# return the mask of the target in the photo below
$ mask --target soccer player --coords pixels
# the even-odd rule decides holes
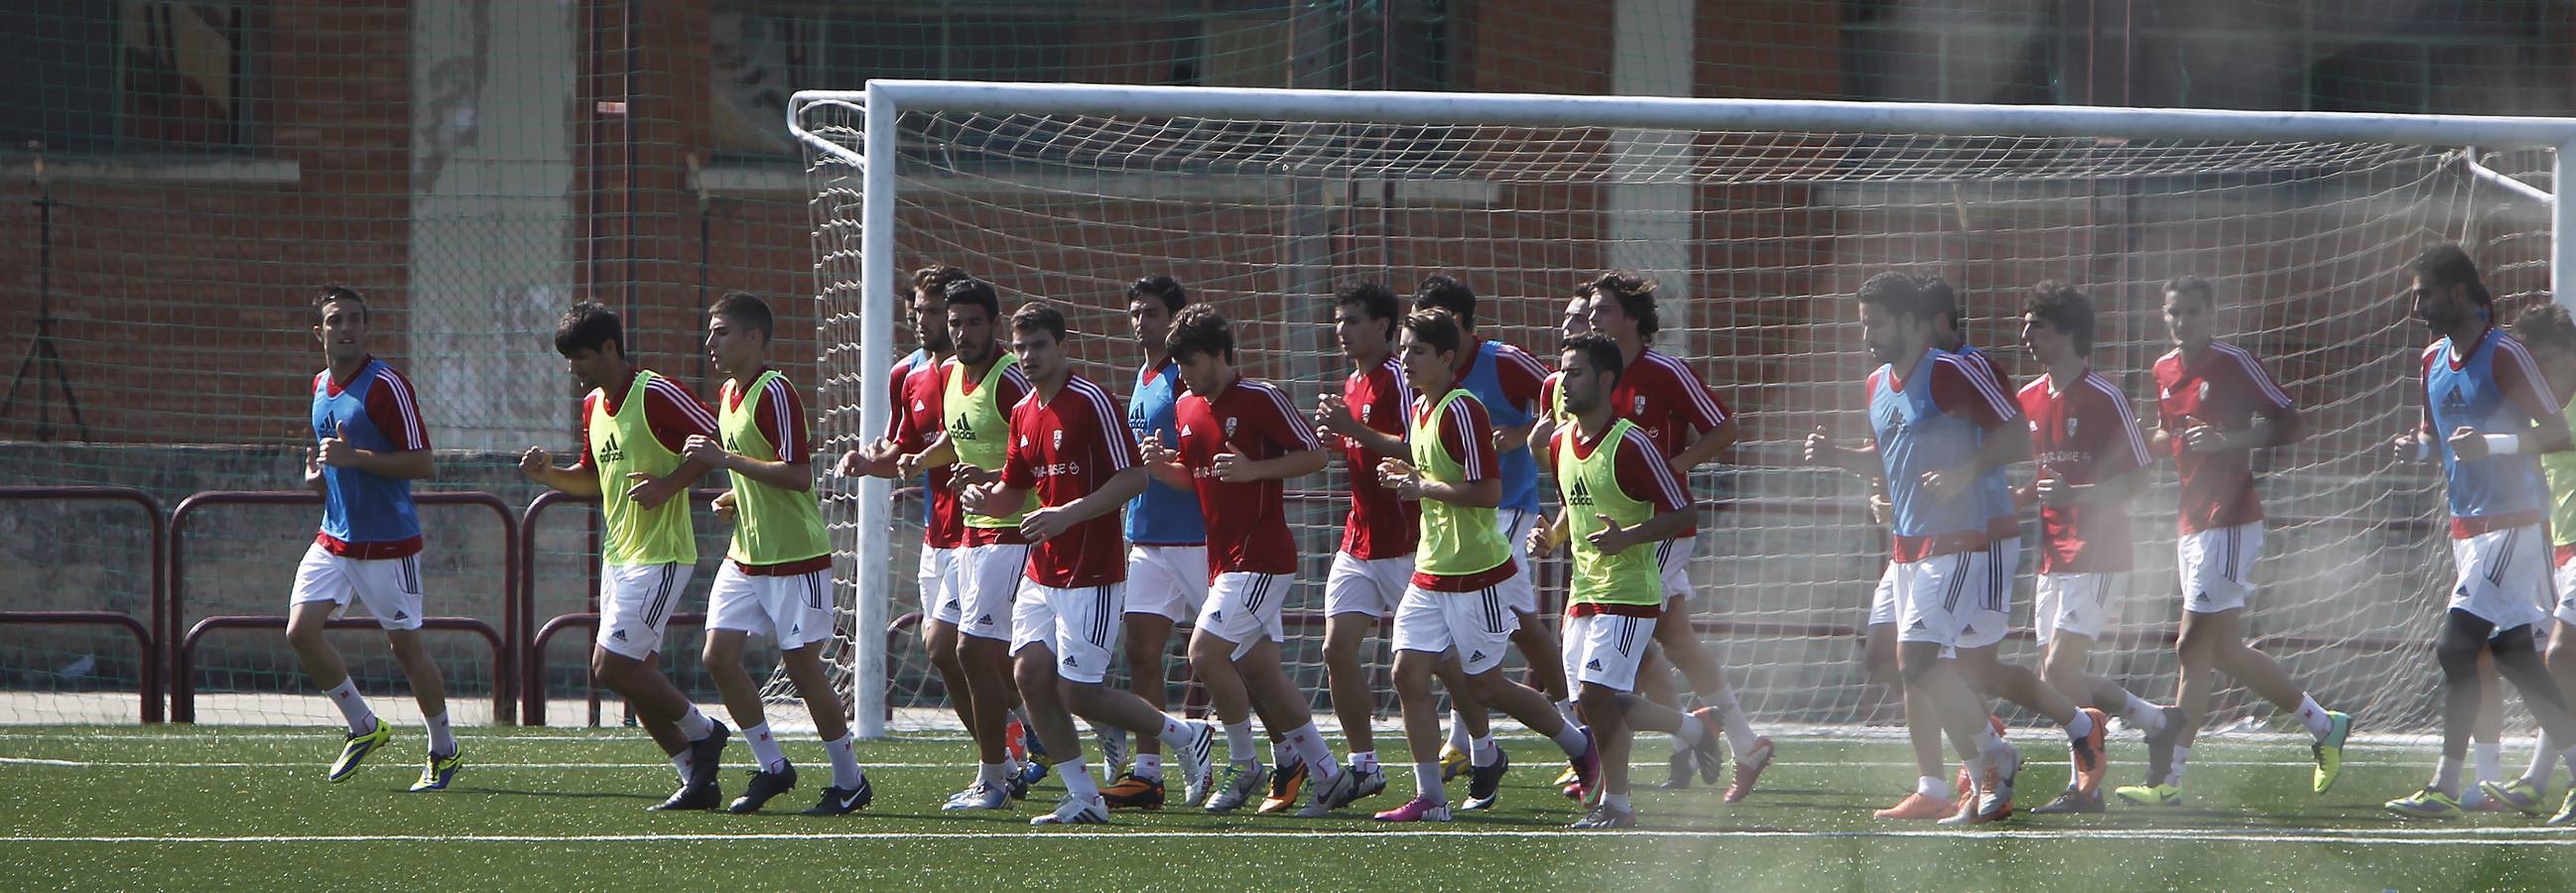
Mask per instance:
[[[1595,733],[1602,757],[1599,795],[1589,813],[1570,827],[1581,829],[1634,827],[1636,820],[1630,794],[1628,754],[1632,727],[1673,733],[1706,750],[1718,747],[1713,707],[1686,715],[1634,695],[1634,679],[1663,606],[1662,577],[1652,545],[1692,526],[1695,509],[1659,451],[1633,423],[1618,417],[1610,400],[1625,361],[1615,341],[1594,333],[1566,338],[1560,356],[1559,390],[1571,419],[1542,450],[1542,462],[1554,476],[1569,526],[1573,568],[1565,622],[1567,662],[1579,680],[1581,713]],[[1528,532],[1532,554],[1552,553],[1556,542],[1547,527]]]
[[[1149,479],[1144,490],[1128,504],[1123,521],[1128,546],[1125,614],[1125,651],[1131,690],[1159,710],[1167,705],[1166,658],[1174,626],[1192,621],[1205,602],[1208,581],[1204,523],[1193,491]],[[1146,358],[1128,403],[1127,422],[1134,443],[1156,434],[1166,443],[1179,439],[1175,413],[1182,387],[1178,364],[1168,355],[1167,338],[1173,317],[1190,303],[1186,289],[1169,275],[1139,278],[1126,290],[1131,331]],[[1160,741],[1151,735],[1138,740],[1133,769],[1119,766],[1126,739],[1121,729],[1107,727],[1100,729],[1104,758],[1120,776],[1101,793],[1110,808],[1159,808],[1165,801]]]
[[[1375,814],[1382,821],[1448,821],[1451,816],[1438,763],[1439,719],[1430,683],[1436,672],[1452,692],[1471,692],[1478,702],[1502,712],[1552,740],[1578,765],[1578,793],[1588,795],[1598,784],[1602,758],[1590,731],[1565,717],[1541,692],[1506,678],[1498,670],[1515,620],[1498,587],[1515,573],[1513,547],[1504,543],[1492,516],[1503,497],[1499,463],[1481,404],[1454,380],[1464,337],[1462,327],[1444,310],[1421,310],[1406,316],[1399,344],[1402,367],[1417,397],[1408,417],[1408,459],[1382,459],[1379,477],[1403,498],[1422,502],[1415,573],[1398,607],[1394,622],[1395,680],[1415,773],[1417,796],[1402,806]]]
[[[1208,305],[1186,307],[1174,320],[1166,345],[1189,389],[1175,407],[1180,439],[1171,445],[1150,439],[1143,457],[1151,472],[1169,484],[1193,487],[1207,525],[1209,597],[1196,621],[1189,647],[1191,665],[1204,685],[1227,738],[1230,761],[1224,780],[1204,795],[1203,808],[1212,814],[1234,811],[1267,788],[1271,770],[1259,763],[1249,722],[1255,710],[1299,765],[1277,771],[1304,771],[1313,782],[1310,801],[1297,814],[1312,818],[1349,804],[1356,791],[1357,774],[1342,770],[1313,722],[1306,695],[1291,682],[1279,662],[1284,633],[1281,611],[1297,571],[1298,548],[1284,516],[1283,481],[1320,470],[1330,460],[1303,416],[1296,412],[1284,390],[1236,372],[1234,336],[1227,321]]]
[[[786,673],[805,703],[833,767],[833,779],[808,815],[841,815],[866,806],[874,792],[859,766],[843,705],[826,672],[821,646],[833,637],[831,550],[812,486],[805,412],[793,385],[766,361],[775,323],[768,303],[753,295],[732,291],[708,310],[706,350],[717,372],[728,377],[719,394],[718,437],[691,435],[681,450],[685,458],[727,472],[732,487],[717,499],[734,526],[730,544],[710,591],[703,661],[757,762],[745,792],[727,807],[734,813],[751,813],[796,785],[797,774],[769,727],[759,686],[743,666],[742,651],[749,636],[766,637],[779,648]]]
[[[2166,712],[2085,667],[2095,642],[2110,630],[2133,560],[2126,505],[2144,475],[2137,474],[2148,462],[2145,442],[2124,393],[2088,365],[2095,338],[2093,306],[2081,293],[2056,281],[2036,284],[2024,310],[2021,342],[2045,368],[2017,396],[2027,425],[2036,477],[2024,495],[2039,506],[2042,533],[2034,618],[2038,640],[2044,644],[2042,679],[2080,705],[2120,710],[2130,724],[2151,736],[2165,733]],[[2057,799],[2031,811],[2041,814],[2102,812],[2103,796],[2097,785],[2086,786],[2080,772]]]
[[[310,678],[341,713],[348,726],[343,749],[327,771],[330,782],[347,780],[365,758],[389,741],[392,727],[371,710],[325,632],[328,621],[353,599],[363,601],[387,635],[398,664],[411,685],[429,735],[427,764],[411,792],[443,790],[461,766],[461,754],[446,711],[443,678],[420,638],[424,605],[417,560],[423,541],[410,491],[410,481],[435,476],[436,467],[411,385],[405,377],[365,350],[371,322],[364,297],[354,289],[332,286],[313,299],[313,333],[324,352],[327,368],[313,377],[310,422],[317,445],[306,450],[305,485],[323,497],[324,516],[314,540],[297,567],[286,636]]]
[[[1666,457],[1676,478],[1687,484],[1690,471],[1712,459],[1736,440],[1738,427],[1728,410],[1686,364],[1649,346],[1660,325],[1656,304],[1657,283],[1627,271],[1602,273],[1583,287],[1591,328],[1617,340],[1627,361],[1612,399],[1619,415],[1641,427]],[[1668,601],[1654,639],[1667,660],[1688,679],[1695,693],[1716,709],[1736,765],[1725,802],[1737,802],[1749,795],[1774,754],[1770,739],[1755,732],[1717,663],[1698,635],[1687,600],[1694,590],[1687,564],[1697,544],[1695,525],[1682,536],[1661,543],[1658,556]]]
[[[1463,282],[1444,274],[1434,274],[1417,285],[1412,309],[1442,309],[1459,322],[1465,340],[1454,379],[1487,408],[1502,472],[1503,501],[1495,513],[1502,535],[1514,552],[1515,575],[1498,586],[1518,623],[1512,641],[1527,663],[1536,686],[1562,710],[1571,710],[1559,643],[1553,633],[1537,619],[1538,604],[1534,573],[1527,553],[1528,533],[1544,520],[1540,506],[1536,464],[1529,439],[1540,415],[1540,397],[1549,371],[1518,346],[1477,336],[1475,326],[1476,295]],[[1449,737],[1443,756],[1445,774],[1453,763],[1452,753],[1469,760],[1471,768],[1470,796],[1460,809],[1488,809],[1497,801],[1500,783],[1509,766],[1507,756],[1495,745],[1481,707],[1470,697],[1454,700]]]
[[[2452,550],[2458,572],[2434,648],[2444,675],[2443,749],[2432,780],[2420,792],[2386,803],[2390,811],[2412,818],[2458,818],[2460,774],[2478,698],[2477,654],[2490,652],[2500,675],[2512,682],[2554,746],[2576,742],[2576,719],[2534,645],[2534,626],[2548,620],[2536,597],[2548,586],[2541,546],[2549,492],[2534,456],[2570,450],[2570,430],[2561,404],[2520,342],[2492,324],[2493,300],[2473,261],[2457,244],[2429,247],[2411,262],[2413,313],[2437,337],[2422,353],[2424,412],[2419,428],[2391,439],[2391,450],[2403,460],[2441,462],[2451,516]],[[2549,822],[2576,822],[2576,793]]]
[[[1040,302],[1019,307],[1010,318],[1012,351],[1034,389],[1011,408],[1005,459],[996,479],[975,485],[966,496],[970,507],[1000,513],[1028,506],[1019,530],[1032,543],[1019,596],[1011,606],[1013,667],[1030,721],[1068,791],[1053,812],[1031,819],[1031,825],[1107,824],[1110,812],[1087,765],[1072,723],[1073,715],[1161,740],[1182,751],[1191,787],[1205,786],[1212,733],[1206,723],[1169,716],[1133,693],[1103,686],[1122,626],[1127,556],[1116,515],[1122,505],[1145,490],[1147,473],[1109,392],[1072,372],[1062,346],[1068,331],[1061,311]]]
[[[2543,454],[2539,460],[2551,493],[2551,518],[2555,590],[2560,600],[2552,607],[2552,626],[2544,662],[2563,693],[2576,692],[2576,451]],[[2513,324],[2513,333],[2528,349],[2553,394],[2576,394],[2576,324],[2565,307],[2555,303],[2540,303],[2522,310]],[[2482,785],[2490,800],[2536,816],[2542,808],[2564,743],[2544,734],[2525,773],[2515,781]],[[2576,811],[2562,809],[2560,814],[2576,820]]]
[[[1360,653],[1370,631],[1392,616],[1412,575],[1420,512],[1418,504],[1401,499],[1376,478],[1379,460],[1406,455],[1404,418],[1413,396],[1392,350],[1401,313],[1399,297],[1381,284],[1366,281],[1343,288],[1335,297],[1334,334],[1351,366],[1339,394],[1322,394],[1314,417],[1317,425],[1338,436],[1351,501],[1343,534],[1325,585],[1326,634],[1323,654],[1332,706],[1347,739],[1349,768],[1359,776],[1356,798],[1382,793],[1386,780],[1377,755],[1372,725],[1378,697]]]
[[[574,378],[591,389],[582,402],[583,453],[572,467],[556,467],[548,450],[532,446],[521,455],[520,471],[532,481],[565,493],[600,498],[602,519],[599,619],[592,661],[593,677],[631,703],[640,724],[670,758],[683,785],[653,810],[706,810],[723,803],[716,776],[730,730],[698,709],[659,669],[659,650],[668,620],[694,572],[697,549],[686,492],[710,467],[680,454],[689,437],[716,435],[719,420],[684,387],[628,361],[620,317],[600,304],[581,301],[560,317],[554,343]]]
[[[2162,734],[2149,734],[2147,783],[2115,789],[2114,795],[2134,804],[2180,806],[2184,773],[2213,689],[2212,670],[2225,671],[2285,714],[2295,716],[2313,738],[2313,790],[2323,794],[2339,775],[2342,749],[2351,729],[2351,716],[2322,708],[2273,659],[2248,645],[2242,623],[2264,537],[2263,511],[2252,473],[2252,450],[2294,444],[2303,434],[2298,408],[2250,352],[2214,337],[2214,292],[2206,279],[2187,275],[2164,284],[2163,311],[2174,348],[2154,364],[2158,424],[2149,441],[2151,455],[2172,455],[2180,474],[2177,556],[2183,606],[2176,652],[2180,670],[2174,707]]]

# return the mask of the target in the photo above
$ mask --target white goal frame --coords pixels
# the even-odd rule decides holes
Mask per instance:
[[[862,172],[861,295],[866,307],[897,307],[894,234],[898,115],[909,110],[1000,114],[1189,117],[1400,124],[1461,124],[1666,130],[1899,133],[1928,135],[2381,143],[2553,150],[2552,185],[2576,182],[2576,119],[2517,117],[1873,102],[1230,88],[905,80],[871,80],[863,91],[799,91],[792,96],[786,113],[788,130],[815,152],[831,154]],[[857,732],[871,739],[885,736],[887,662],[885,627],[891,597],[887,538],[892,481],[870,477],[858,481],[856,565],[854,617],[852,706]],[[2576,309],[2576,285],[2567,278],[2576,259],[2576,202],[2561,202],[2533,187],[2478,166],[2471,152],[2467,162],[2478,179],[2550,207],[2552,300]],[[861,394],[884,394],[895,347],[895,313],[862,313],[859,358]],[[804,110],[825,104],[864,111],[861,152],[805,128]],[[881,431],[889,408],[880,400],[861,400],[859,431]]]

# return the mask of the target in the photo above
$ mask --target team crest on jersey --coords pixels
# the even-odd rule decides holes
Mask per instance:
[[[1051,449],[1060,450],[1062,447],[1063,435],[1063,431],[1059,429],[1051,432]]]
[[[1223,426],[1226,436],[1230,437],[1234,434],[1238,424],[1238,419],[1235,417],[1228,417],[1223,420]]]
[[[2196,398],[2202,401],[2206,401],[2209,396],[2210,383],[2206,380],[2201,380],[2197,386]]]
[[[1636,395],[1633,399],[1634,414],[1641,415],[1645,414],[1647,400],[1644,395]]]
[[[1364,424],[1368,424],[1372,421],[1373,409],[1373,405],[1363,404],[1360,408],[1359,420]]]
[[[2065,421],[2065,436],[2070,439],[2076,436],[2080,419],[2076,417],[2070,416]]]

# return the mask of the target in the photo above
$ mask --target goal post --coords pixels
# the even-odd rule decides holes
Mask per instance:
[[[2375,279],[2423,242],[2505,232],[2547,247],[2530,288],[2571,303],[2566,270],[2576,211],[2530,182],[2567,183],[2576,154],[2576,120],[2517,117],[873,80],[861,91],[799,91],[788,104],[788,128],[807,147],[824,377],[818,421],[829,450],[854,448],[883,428],[906,266],[954,262],[1018,298],[1072,304],[1078,369],[1124,397],[1137,357],[1124,340],[1124,281],[1171,271],[1249,327],[1247,373],[1286,380],[1300,401],[1340,373],[1328,341],[1312,334],[1331,284],[1365,276],[1405,291],[1426,272],[1460,273],[1496,311],[1477,322],[1544,357],[1558,309],[1578,276],[1617,265],[1709,287],[1676,289],[1681,354],[1756,426],[1724,469],[1694,476],[1693,490],[1729,513],[1786,512],[1700,545],[1698,579],[1761,575],[1731,557],[1865,566],[1867,548],[1819,514],[1838,492],[1780,461],[1787,432],[1850,414],[1851,341],[1808,309],[1882,266],[1926,267],[1964,281],[1988,318],[2040,272],[2126,297],[2170,272],[2208,272],[2244,285],[2248,328],[2299,346],[2306,369],[2410,336],[2368,317]],[[2332,409],[2326,434],[2281,464],[2300,492],[2266,497],[2312,511],[2277,585],[2325,589],[2332,560],[2407,558],[2424,544],[2382,547],[2338,524],[2428,519],[2420,481],[2381,494],[2349,452],[2405,403],[2384,367],[2307,382]],[[889,706],[918,706],[919,665],[890,656],[887,624],[908,589],[918,530],[897,517],[893,481],[833,481],[825,497],[841,555],[851,638],[840,662],[862,735],[884,735]],[[1848,576],[1789,581],[1741,625],[1729,671],[1758,694],[1768,682],[1741,657],[1814,654],[1761,638],[1851,613]],[[1847,723],[1863,713],[1862,695],[1816,695],[1821,678],[1801,678],[1750,709],[1783,718]],[[2160,580],[2150,553],[2170,545],[2169,506],[2140,512],[2136,593],[2170,589],[2169,547]],[[2115,323],[2120,372],[2136,372],[2160,350],[2161,324],[2131,307]],[[1339,508],[1319,505],[1295,516],[1309,567],[1328,555]],[[2338,683],[2387,695],[2406,670],[2392,659],[2355,667]],[[1615,211],[1616,195],[1678,194],[1679,210]],[[2395,608],[2380,629],[2338,631],[2342,644],[2411,635]],[[2114,658],[2154,674],[2160,645],[2130,642]],[[2501,173],[2479,164],[2483,150],[2511,150],[2538,166]],[[2137,625],[2170,624],[2172,601],[2141,594]],[[1718,305],[1766,276],[1783,284],[1742,309]],[[2393,559],[2373,578],[2420,584],[2426,567]],[[2189,269],[2198,250],[2245,255],[2229,270]],[[2255,240],[2252,250],[2188,229],[2195,223]],[[2011,336],[1987,320],[1976,338],[2001,347]],[[1724,599],[1699,603],[1703,622],[1730,613]],[[1319,491],[1339,488],[1338,470],[1303,483]],[[2410,702],[2394,712],[2421,720],[2429,708]]]

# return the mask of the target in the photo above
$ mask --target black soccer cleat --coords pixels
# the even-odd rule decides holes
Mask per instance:
[[[815,806],[804,811],[805,816],[829,816],[844,815],[867,806],[873,799],[872,783],[863,776],[854,789],[831,787],[825,788],[819,801]]]
[[[707,736],[691,741],[688,746],[692,761],[688,784],[692,787],[704,786],[711,790],[715,789],[723,752],[730,737],[730,729],[720,721],[710,719],[711,731]]]
[[[1498,803],[1501,783],[1510,766],[1507,754],[1498,748],[1496,761],[1491,766],[1471,767],[1470,773],[1469,798],[1458,808],[1467,811],[1490,809]]]
[[[794,788],[797,781],[797,772],[792,764],[782,763],[782,770],[778,772],[758,771],[752,772],[744,793],[733,801],[728,807],[728,811],[738,814],[746,814],[759,811],[769,800]]]
[[[2075,788],[2070,787],[2049,803],[2027,811],[2033,814],[2084,814],[2105,812],[2105,802],[2099,793],[2086,793]]]
[[[663,802],[648,808],[648,811],[692,811],[713,810],[723,803],[719,787],[713,781],[703,785],[693,784],[682,786]]]

